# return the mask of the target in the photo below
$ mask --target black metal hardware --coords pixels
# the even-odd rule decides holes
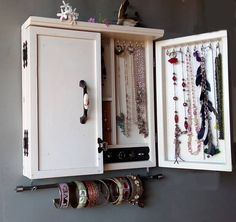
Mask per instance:
[[[164,179],[166,177],[162,174],[155,174],[157,175],[152,175],[144,176],[142,177],[141,175],[141,179],[145,181],[151,181]]]
[[[101,153],[103,151],[107,151],[108,147],[108,143],[103,141],[101,138],[97,138],[99,139],[97,141],[99,146],[98,149],[98,153]]]
[[[28,50],[27,41],[23,42],[23,66],[24,68],[27,67],[28,63]]]
[[[83,105],[84,113],[82,117],[80,117],[80,122],[81,124],[85,124],[87,120],[88,105],[88,101],[86,102],[87,104],[85,104],[85,98],[87,95],[87,100],[88,98],[87,85],[85,81],[83,80],[81,80],[79,84],[79,86],[83,88]]]
[[[149,147],[134,147],[130,148],[110,148],[103,154],[104,158],[104,163],[114,163],[123,162],[142,161],[149,160],[150,156],[149,155]]]
[[[54,183],[56,184],[49,184],[39,185],[23,186],[17,186],[15,189],[16,192],[33,191],[36,191],[41,189],[45,189],[58,188],[59,183]],[[163,174],[155,174],[157,175],[141,176],[140,175],[141,180],[145,181],[149,181],[160,180],[164,178],[165,178]]]
[[[30,191],[34,191],[42,189],[57,188],[58,186],[58,184],[48,184],[44,185],[40,185],[24,186],[17,186],[15,189],[16,192]]]
[[[28,154],[29,145],[28,130],[24,130],[23,145],[24,152],[24,156],[28,156],[29,152]]]

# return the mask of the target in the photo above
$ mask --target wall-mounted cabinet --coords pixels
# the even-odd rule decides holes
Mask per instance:
[[[22,76],[23,86],[22,90],[23,98],[23,174],[31,179],[82,175],[103,173],[104,170],[111,170],[150,167],[156,166],[156,142],[158,142],[159,158],[160,166],[177,167],[214,170],[230,170],[231,163],[230,148],[230,133],[225,133],[224,140],[219,142],[222,148],[217,161],[211,160],[214,158],[202,158],[210,154],[204,154],[204,147],[199,151],[201,158],[195,159],[190,156],[186,158],[185,145],[181,145],[181,159],[175,164],[176,148],[172,143],[176,138],[174,128],[175,124],[172,124],[173,115],[172,84],[167,76],[174,65],[169,65],[162,59],[167,59],[166,52],[171,52],[184,43],[174,40],[169,46],[156,43],[156,84],[154,80],[154,68],[153,41],[163,37],[163,30],[100,24],[83,22],[72,25],[67,22],[61,22],[57,19],[30,17],[22,27]],[[224,104],[224,132],[229,128],[228,80],[227,75],[227,61],[223,59],[223,65],[225,74],[223,78]],[[219,36],[214,40],[223,50],[223,58],[227,57],[226,44],[223,37]],[[154,92],[156,87],[157,99],[156,104]],[[182,117],[184,112],[181,107],[179,112]],[[218,138],[216,129],[212,136]],[[196,43],[191,43],[192,51]],[[158,128],[156,133],[155,126],[156,120]],[[185,162],[195,163],[187,166]],[[168,162],[170,164],[163,164],[163,160]],[[157,112],[155,116],[155,103]],[[202,45],[202,40],[197,43]],[[191,90],[196,94],[196,89]],[[197,133],[192,135],[197,138]],[[212,97],[217,98],[215,93]],[[216,98],[212,101],[217,103]],[[178,65],[177,69],[181,70]]]

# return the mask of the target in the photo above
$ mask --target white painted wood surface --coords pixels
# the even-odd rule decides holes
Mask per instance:
[[[29,121],[28,124],[24,124],[24,128],[29,129],[30,142],[29,147],[29,157],[24,157],[24,163],[28,169],[24,171],[24,175],[30,178],[42,178],[94,174],[103,173],[103,161],[102,154],[99,154],[97,148],[97,138],[102,136],[101,84],[100,33],[94,33],[38,27],[29,27],[24,31],[29,34],[29,39],[27,39],[29,46],[29,66],[25,68],[28,69],[28,81],[24,79],[23,88],[28,94],[24,95],[23,110],[25,114],[24,121]],[[80,118],[83,114],[83,90],[79,85],[80,80],[84,80],[87,84],[90,103],[88,114],[88,119],[85,125],[80,123]]]
[[[42,17],[30,16],[23,25],[22,28],[25,29],[29,26],[50,27],[71,30],[99,32],[100,33],[104,36],[107,36],[112,38],[119,37],[126,38],[124,37],[132,38],[133,40],[137,39],[138,40],[143,40],[145,39],[154,40],[158,39],[162,37],[164,33],[164,30],[160,29],[145,28],[139,27],[122,26],[118,25],[108,25],[100,23],[93,23],[89,22],[77,21],[77,23],[72,25],[69,21],[62,21],[62,23],[59,19],[51,18],[46,18]]]

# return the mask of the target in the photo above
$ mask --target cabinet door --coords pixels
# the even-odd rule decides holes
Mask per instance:
[[[158,139],[158,148],[159,166],[164,167],[182,168],[207,170],[232,171],[231,156],[230,121],[229,108],[229,96],[227,38],[227,31],[216,32],[156,42],[156,64],[157,111]]]
[[[30,27],[27,30],[29,38],[28,44],[29,56],[28,75],[30,75],[28,83],[22,84],[30,89],[25,105],[30,107],[25,117],[28,121],[29,139],[29,156],[23,159],[31,163],[26,163],[25,175],[31,178],[39,178],[95,174],[103,172],[103,161],[102,154],[98,152],[97,139],[102,136],[101,85],[100,33],[83,32],[50,28]],[[89,104],[86,123],[82,124],[80,120],[84,113],[84,90],[80,85],[81,80],[86,81]]]

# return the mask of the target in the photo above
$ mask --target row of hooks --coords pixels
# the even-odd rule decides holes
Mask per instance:
[[[181,47],[180,46],[179,50],[174,49],[170,52],[167,48],[166,54],[167,56],[174,57],[178,54],[175,53],[181,53],[182,55],[183,51]],[[203,50],[209,49],[213,50],[213,47],[212,43],[207,44],[209,45],[203,45],[202,43],[201,47],[201,51],[205,51]],[[216,51],[220,52],[220,44],[221,43],[217,42],[216,47]],[[190,48],[188,45],[186,48],[186,53],[190,53]],[[194,52],[198,51],[197,47],[195,44],[193,50]]]

